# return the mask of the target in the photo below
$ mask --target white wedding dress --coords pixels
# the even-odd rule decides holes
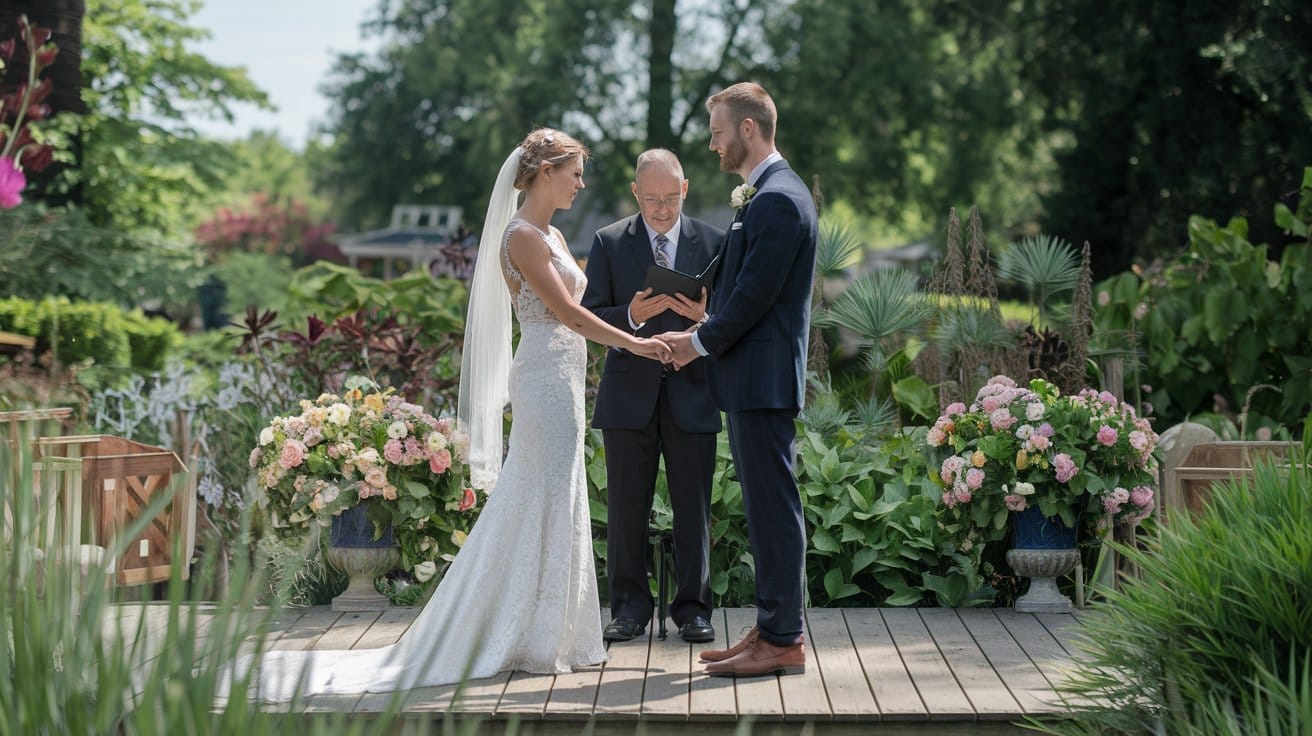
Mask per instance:
[[[548,244],[556,270],[576,301],[583,296],[587,279],[559,239],[518,218],[508,225],[501,241],[501,261],[521,328],[521,338],[511,366],[509,387],[513,418],[506,461],[470,534],[423,611],[396,644],[378,649],[339,651],[267,652],[260,659],[251,697],[280,702],[297,696],[391,691],[487,677],[510,669],[534,673],[559,673],[605,661],[583,456],[586,351],[584,338],[559,322],[509,261],[507,247],[510,232],[529,228]],[[235,669],[244,673],[252,662],[244,660]]]

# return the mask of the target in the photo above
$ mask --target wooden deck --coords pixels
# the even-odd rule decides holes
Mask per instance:
[[[1053,689],[1076,651],[1070,637],[1077,620],[1071,615],[1028,615],[1004,609],[810,609],[806,612],[808,667],[805,675],[737,680],[706,677],[697,663],[697,647],[682,642],[671,623],[669,638],[663,641],[649,633],[633,641],[611,645],[609,663],[558,676],[510,673],[472,682],[459,692],[455,686],[426,687],[408,693],[403,709],[409,718],[439,718],[446,712],[504,722],[513,716],[539,724],[537,730],[576,730],[583,720],[616,732],[631,732],[640,719],[649,725],[696,723],[700,731],[729,731],[741,719],[782,724],[810,722],[829,731],[861,731],[837,726],[881,723],[880,733],[958,733],[963,722],[973,722],[970,733],[1011,733],[1007,721],[1062,711]],[[370,648],[393,643],[408,627],[419,609],[397,607],[381,614],[333,613],[325,606],[290,613],[272,646],[276,649]],[[391,694],[311,698],[306,712],[378,713],[387,707]],[[754,623],[753,609],[717,610],[714,621],[721,644],[726,646]]]

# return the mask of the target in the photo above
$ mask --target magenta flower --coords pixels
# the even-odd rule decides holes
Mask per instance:
[[[16,207],[22,202],[21,193],[26,185],[26,179],[23,173],[12,159],[7,157],[0,157],[0,208],[9,209]]]
[[[1142,507],[1151,507],[1154,496],[1153,490],[1149,487],[1145,486],[1137,486],[1130,492],[1130,500],[1135,506]]]

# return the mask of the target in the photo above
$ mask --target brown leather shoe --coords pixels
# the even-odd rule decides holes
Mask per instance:
[[[704,664],[706,663],[723,661],[735,656],[755,642],[759,636],[759,627],[753,626],[751,630],[737,643],[728,649],[720,650],[703,650],[700,654],[699,662]]]
[[[805,649],[802,636],[789,646],[778,646],[758,637],[755,642],[735,656],[725,660],[708,664],[705,671],[709,676],[740,677],[753,677],[776,674],[787,675],[803,674],[805,670]]]

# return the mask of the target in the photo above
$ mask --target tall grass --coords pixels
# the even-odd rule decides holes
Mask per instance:
[[[1141,568],[1143,576],[1126,581],[1121,591],[1106,591],[1106,600],[1083,624],[1084,655],[1075,657],[1077,668],[1066,691],[1081,703],[1071,721],[1046,725],[1040,729],[1053,734],[1312,734],[1312,467],[1312,452],[1306,444],[1284,467],[1268,463],[1255,468],[1254,476],[1216,485],[1207,509],[1196,518],[1173,516],[1146,549],[1117,548]]]

